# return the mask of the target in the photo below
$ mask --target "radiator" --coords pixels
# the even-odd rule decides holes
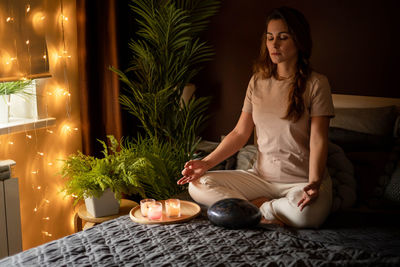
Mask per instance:
[[[22,251],[22,242],[21,227],[20,210],[18,178],[12,178],[12,169],[11,167],[15,165],[15,162],[11,160],[0,161],[0,258],[6,257]]]

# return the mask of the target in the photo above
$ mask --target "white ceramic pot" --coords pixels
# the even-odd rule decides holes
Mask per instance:
[[[103,193],[103,195],[99,198],[95,197],[85,198],[85,203],[87,211],[94,217],[101,217],[114,215],[119,213],[119,203],[117,199],[116,200],[114,194],[110,189],[106,189]]]
[[[10,107],[8,104],[10,100],[10,95],[0,95],[0,123],[8,123],[9,121],[9,115]]]

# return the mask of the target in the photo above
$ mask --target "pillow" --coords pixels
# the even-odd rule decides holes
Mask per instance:
[[[397,144],[392,151],[364,151],[348,152],[347,155],[354,166],[355,176],[357,183],[357,193],[358,197],[357,204],[361,207],[367,207],[373,210],[384,210],[391,209],[393,203],[396,203],[396,195],[396,191],[399,186],[399,178],[395,171],[397,165],[400,157],[398,146]]]
[[[396,168],[391,177],[385,189],[384,194],[384,199],[391,203],[391,204],[400,205],[400,165],[398,161]]]
[[[394,138],[389,137],[358,132],[334,127],[330,127],[328,132],[329,140],[334,143],[340,146],[345,152],[354,151],[390,151],[392,147],[394,142]]]
[[[254,163],[255,163],[257,154],[257,147],[254,145],[248,145],[239,150],[237,154],[236,165],[236,169],[243,170],[247,170],[252,168]]]
[[[396,106],[385,106],[387,107],[369,108],[335,108],[335,117],[331,119],[330,124],[331,127],[339,128],[367,134],[386,136],[393,136],[394,132],[394,127],[396,119],[398,114]]]

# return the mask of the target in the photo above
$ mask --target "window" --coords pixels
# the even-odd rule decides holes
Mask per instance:
[[[45,18],[43,0],[28,1],[22,0],[5,0],[0,2],[0,82],[6,82],[15,81],[23,79],[34,79],[50,77],[48,54],[43,22]],[[0,94],[0,134],[5,134],[23,130],[29,130],[49,126],[55,123],[55,119],[41,119],[38,113],[38,107],[37,103],[38,95],[36,91],[37,81],[33,80],[33,82],[24,89],[22,93],[8,95]]]
[[[22,91],[18,93],[9,95],[0,95],[0,134],[7,134],[21,131],[25,131],[35,129],[51,126],[55,124],[55,118],[46,118],[42,119],[39,117],[37,101],[37,91],[36,89],[37,81],[33,79],[30,84],[24,87]]]

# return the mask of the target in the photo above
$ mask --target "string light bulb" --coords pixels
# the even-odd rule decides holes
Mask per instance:
[[[29,12],[31,9],[30,4],[27,4],[26,9],[26,13],[30,13]]]
[[[51,237],[53,235],[51,234],[46,231],[42,231],[42,233],[43,235]]]
[[[71,55],[68,55],[68,51],[64,50],[61,52],[61,55],[58,55],[58,58],[71,58]]]
[[[10,23],[14,22],[14,18],[12,17],[7,17],[6,20],[6,22]]]

